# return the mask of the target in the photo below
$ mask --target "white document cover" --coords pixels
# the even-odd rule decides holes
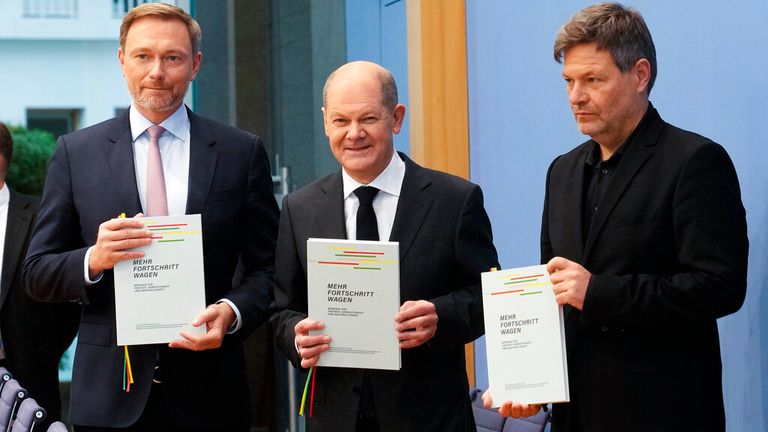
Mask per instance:
[[[503,401],[530,403],[568,402],[569,394],[564,325],[562,308],[557,305],[548,273],[544,265],[534,266],[482,273],[482,289],[485,323],[489,386],[494,406],[499,407]]]
[[[325,323],[325,330],[317,332],[331,336],[330,350],[321,355],[317,366],[397,370],[401,368],[401,353],[396,335],[394,318],[400,308],[399,263],[399,243],[393,242],[359,241],[320,239],[308,239],[307,246],[308,278],[308,317]]]
[[[200,214],[179,216],[149,217],[140,218],[147,228],[152,232],[152,245],[137,249],[145,252],[145,257],[121,262],[114,266],[117,345],[134,345],[164,343],[181,338],[178,333],[183,330],[193,334],[205,334],[205,325],[195,328],[190,325],[191,321],[205,309],[205,294],[201,220]]]

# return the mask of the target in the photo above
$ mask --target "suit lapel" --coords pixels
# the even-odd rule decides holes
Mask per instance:
[[[205,123],[195,114],[188,110],[188,114],[190,122],[190,160],[188,184],[188,192],[186,208],[186,214],[201,214],[208,196],[214,175],[218,157],[218,150],[215,137]]]
[[[3,305],[11,284],[15,276],[15,272],[19,262],[34,213],[28,200],[9,189],[10,195],[8,210],[2,267],[2,276],[0,279],[0,305]]]
[[[647,124],[639,126],[642,128],[629,144],[619,163],[615,172],[615,176],[611,181],[600,204],[600,209],[594,221],[586,242],[581,263],[587,263],[593,247],[608,218],[633,179],[653,154],[664,123],[653,107],[649,105],[649,110],[653,110],[647,120]]]
[[[433,198],[426,192],[431,183],[430,179],[425,175],[425,171],[418,165],[402,154],[400,154],[406,165],[406,169],[391,234],[390,241],[399,241],[400,261],[402,262],[420,230],[423,222],[433,203]]]
[[[326,182],[319,186],[323,194],[318,196],[311,207],[313,214],[313,219],[320,238],[347,239],[346,226],[344,212],[343,182],[340,171],[333,175],[329,176]]]
[[[576,158],[576,162],[569,167],[563,178],[572,179],[568,182],[557,182],[564,186],[551,201],[557,203],[558,209],[562,209],[562,216],[550,220],[560,221],[562,225],[558,227],[551,227],[563,232],[562,242],[568,248],[562,255],[575,260],[583,253],[585,241],[582,229],[583,209],[584,165],[588,147],[592,142],[588,144],[583,146],[584,151],[580,152]]]
[[[116,120],[115,126],[109,132],[107,138],[110,144],[105,147],[106,157],[114,179],[114,184],[118,192],[127,216],[131,217],[142,210],[137,187],[131,131],[128,110],[124,114]]]

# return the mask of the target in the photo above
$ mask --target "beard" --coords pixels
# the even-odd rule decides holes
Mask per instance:
[[[129,89],[134,102],[139,106],[148,110],[160,112],[168,111],[177,108],[182,102],[185,95],[186,91],[179,91],[180,89],[176,87],[171,88],[170,92],[163,92],[159,94],[156,92],[147,92],[151,95],[142,95],[141,88],[139,85],[134,85]]]

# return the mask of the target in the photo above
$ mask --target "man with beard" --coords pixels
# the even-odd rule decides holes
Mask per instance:
[[[264,321],[269,301],[278,213],[266,153],[259,137],[195,115],[185,107],[182,100],[201,63],[200,26],[185,11],[163,3],[141,4],[126,15],[121,26],[118,58],[133,101],[125,115],[61,137],[51,160],[38,220],[23,271],[27,291],[40,301],[76,301],[84,304],[73,374],[71,418],[78,431],[110,430],[131,431],[244,431],[248,429],[249,398],[241,342],[245,335]],[[209,306],[191,323],[195,326],[205,325],[208,333],[198,336],[181,332],[180,338],[167,345],[128,346],[135,381],[128,392],[123,388],[124,348],[116,345],[113,266],[118,262],[143,257],[143,253],[132,249],[150,244],[150,233],[143,225],[139,216],[202,214],[206,302]],[[241,282],[233,286],[232,278],[239,259],[245,268]],[[116,219],[122,213],[138,217]]]

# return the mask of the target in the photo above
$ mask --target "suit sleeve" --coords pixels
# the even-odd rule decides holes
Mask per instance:
[[[491,224],[483,205],[483,195],[479,186],[473,184],[464,199],[455,232],[455,241],[456,289],[450,293],[429,300],[435,305],[438,321],[436,335],[428,342],[431,347],[456,347],[472,341],[484,334],[484,327],[480,273],[488,271],[493,267],[499,267],[497,253],[493,244]]]
[[[288,197],[284,201],[280,218],[276,256],[275,294],[271,307],[270,323],[273,329],[277,346],[282,351],[295,367],[299,367],[300,359],[295,348],[295,338],[294,327],[298,322],[307,317],[307,299],[306,295],[307,279],[298,252],[292,220],[291,210]]]
[[[634,274],[618,275],[596,274],[592,276],[581,318],[584,322],[607,323],[631,326],[678,319],[709,320],[718,318],[737,311],[743,303],[746,293],[748,245],[745,211],[741,201],[739,184],[733,164],[723,148],[716,144],[710,143],[700,147],[690,156],[678,178],[674,191],[673,214],[673,227],[679,271],[669,274]]]
[[[546,176],[546,182],[544,202],[542,216],[540,240],[540,246],[541,264],[546,264],[555,256],[553,251],[549,233],[549,187],[552,170],[557,160],[556,160],[551,163]]]
[[[273,184],[267,156],[261,140],[257,138],[253,145],[250,167],[248,177],[247,195],[240,226],[243,230],[243,234],[239,240],[240,255],[243,266],[243,275],[240,283],[224,296],[233,302],[241,312],[243,321],[241,330],[246,334],[258,327],[266,320],[271,297],[274,269],[274,253],[279,211],[274,197]]]
[[[88,299],[84,277],[84,262],[87,246],[82,239],[79,219],[74,205],[71,186],[70,165],[64,138],[60,137],[56,148],[49,164],[41,205],[27,255],[22,270],[22,276],[25,289],[31,297],[39,301],[52,302],[75,300],[88,303]]]

